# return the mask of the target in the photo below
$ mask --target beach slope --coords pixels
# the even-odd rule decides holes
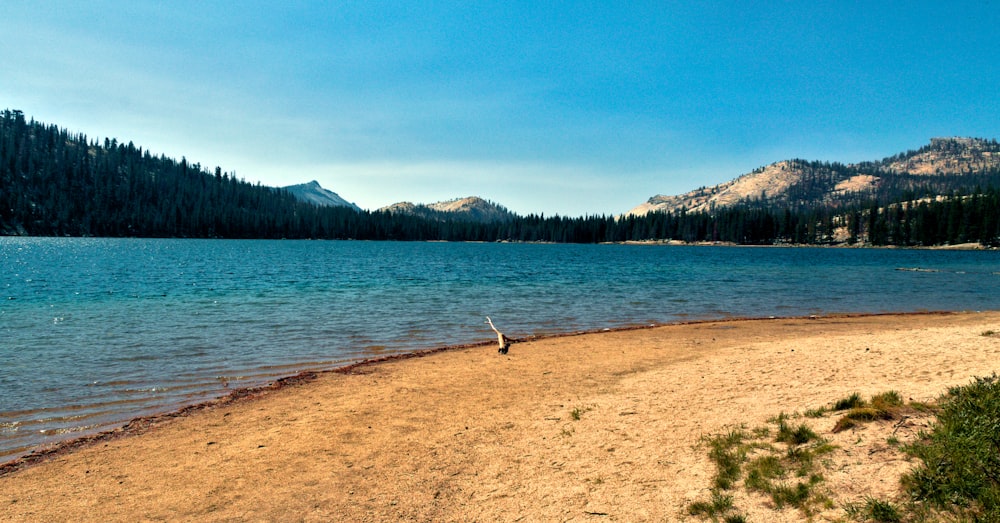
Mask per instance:
[[[1000,330],[1000,312],[724,321],[549,338],[514,344],[504,357],[491,345],[443,351],[421,357],[358,366],[344,373],[318,373],[314,379],[163,420],[136,435],[103,440],[0,475],[0,520],[57,521],[211,520],[216,521],[603,521],[684,520],[689,502],[706,497],[715,471],[699,438],[741,424],[757,427],[773,416],[822,407],[855,391],[867,395],[893,390],[912,400],[933,400],[948,388],[996,371],[1000,360],[1000,337],[983,334]],[[881,463],[857,454],[828,472],[834,505],[867,495],[884,495],[896,489],[898,473],[910,466],[904,459]],[[794,521],[802,515],[761,505],[745,509],[753,520]],[[864,427],[842,446],[865,439]]]

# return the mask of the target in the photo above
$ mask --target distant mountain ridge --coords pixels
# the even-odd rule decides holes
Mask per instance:
[[[1000,249],[1000,143],[976,138],[935,138],[926,146],[877,161],[850,164],[787,159],[761,168],[730,182],[677,197],[656,197],[650,200],[674,198],[684,212],[568,217],[536,215],[518,216],[495,204],[474,196],[426,205],[404,203],[375,212],[342,205],[344,199],[314,183],[303,184],[321,203],[306,203],[287,189],[250,183],[219,167],[211,169],[183,158],[178,161],[112,137],[99,140],[27,118],[21,110],[0,110],[0,235],[30,236],[267,239],[329,239],[431,241],[511,241],[573,243],[624,242],[725,242],[744,245],[832,245],[973,248]]]
[[[400,202],[379,209],[380,212],[416,216],[428,219],[460,219],[476,222],[499,222],[508,221],[516,217],[513,213],[499,205],[476,196],[463,197],[429,204],[416,204],[409,202]]]
[[[651,212],[702,212],[744,204],[786,206],[834,205],[846,199],[865,195],[898,197],[915,187],[928,187],[945,194],[956,177],[979,176],[987,181],[1000,167],[1000,144],[995,140],[956,137],[952,138],[933,138],[927,146],[878,161],[847,164],[798,160],[784,160],[760,168],[727,182],[677,195],[657,195],[630,210],[626,215],[641,216]]]
[[[476,196],[470,196],[427,204],[417,204],[410,202],[400,202],[381,208],[377,211],[391,214],[406,215],[436,220],[453,219],[484,223],[508,221],[517,217],[504,207]],[[336,193],[324,188],[315,180],[307,183],[282,187],[281,189],[289,192],[298,201],[324,207],[347,207],[361,212],[361,207],[346,200]]]
[[[348,207],[358,211],[362,210],[357,205],[344,199],[334,192],[320,186],[316,180],[307,183],[283,187],[283,189],[289,192],[299,201],[320,206],[343,207]]]

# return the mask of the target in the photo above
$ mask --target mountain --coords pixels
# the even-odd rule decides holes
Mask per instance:
[[[917,151],[908,152],[881,161],[888,170],[899,173],[908,173],[916,175],[932,175],[963,174],[997,168],[1000,164],[1000,148],[996,140],[987,140],[979,138],[933,138],[929,145]]]
[[[323,207],[348,207],[358,211],[362,210],[355,204],[347,201],[341,197],[336,193],[321,187],[319,183],[315,180],[308,183],[283,187],[283,189],[292,194],[298,201],[312,204]]]
[[[978,138],[932,138],[929,145],[917,150],[898,154],[879,161],[850,164],[788,160],[777,162],[745,174],[733,180],[710,187],[705,187],[679,195],[656,195],[625,214],[639,217],[651,212],[705,211],[742,205],[771,206],[810,206],[825,205],[836,206],[844,202],[861,198],[900,199],[909,191],[930,195],[946,194],[954,190],[969,190],[978,184],[984,186],[997,179],[1000,168],[1000,145],[997,141]]]
[[[977,246],[1000,249],[1000,146],[998,142],[967,138],[934,139],[928,146],[878,161],[849,165],[789,160],[764,167],[726,184],[675,197],[684,209],[699,206],[712,212],[649,213],[645,215],[569,217],[519,216],[475,196],[427,205],[398,204],[378,212],[359,212],[352,206],[318,205],[301,201],[289,190],[249,183],[218,167],[210,169],[182,158],[178,161],[113,138],[98,140],[26,117],[20,110],[0,110],[0,235],[210,238],[396,240],[421,241],[509,241],[575,243],[620,242],[728,242],[747,245],[822,244],[920,246]]]
[[[475,196],[468,197],[427,204],[416,204],[409,202],[401,202],[384,207],[378,210],[386,213],[393,214],[418,216],[426,219],[441,220],[456,219],[484,223],[509,221],[515,218],[515,215],[502,206],[496,204]]]

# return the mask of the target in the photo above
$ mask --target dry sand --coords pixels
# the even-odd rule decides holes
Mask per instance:
[[[698,439],[737,425],[760,426],[774,415],[821,407],[857,391],[864,396],[896,389],[906,398],[932,401],[949,387],[998,370],[1000,338],[982,333],[1000,329],[1000,312],[714,322],[552,338],[514,344],[504,357],[491,346],[457,349],[404,360],[360,366],[347,373],[321,373],[311,380],[163,420],[136,435],[100,441],[0,475],[0,521],[129,521],[150,520],[281,521],[697,521],[684,510],[692,500],[706,498],[714,469]],[[816,420],[818,431],[841,447],[824,472],[835,506],[867,495],[891,495],[909,463],[884,445],[885,432],[873,426],[831,436],[832,418]],[[737,499],[752,521],[797,521],[805,517],[795,510],[775,511],[762,499]],[[815,517],[821,521],[844,517],[837,506]],[[889,429],[915,433],[924,419]]]

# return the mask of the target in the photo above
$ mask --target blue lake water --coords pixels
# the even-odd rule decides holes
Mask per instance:
[[[224,394],[226,388],[259,385],[302,370],[329,368],[372,356],[495,339],[484,319],[488,314],[509,337],[702,319],[866,312],[1000,309],[1000,252],[856,249],[370,242],[40,238],[0,237],[0,462],[18,456],[37,446],[116,426],[133,417],[167,410]]]

